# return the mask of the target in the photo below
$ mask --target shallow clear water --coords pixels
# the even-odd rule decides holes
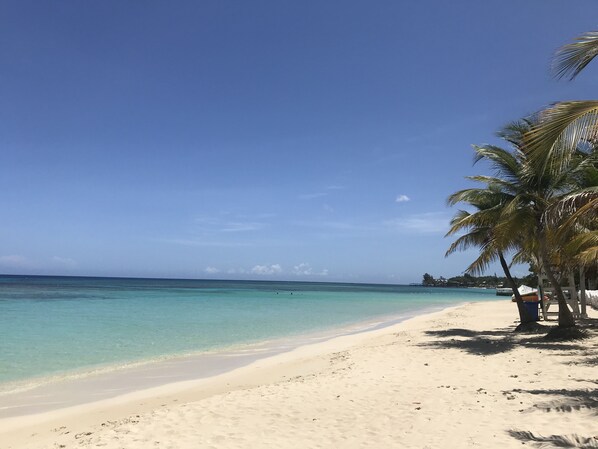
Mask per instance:
[[[226,348],[235,345],[250,343],[329,329],[378,317],[385,317],[476,300],[495,300],[494,290],[427,288],[423,287],[353,284],[140,279],[0,276],[0,383],[57,374],[95,367]]]

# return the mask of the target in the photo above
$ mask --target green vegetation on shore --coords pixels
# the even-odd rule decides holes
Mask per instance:
[[[430,287],[465,287],[488,288],[495,288],[507,285],[508,281],[507,277],[489,276],[473,276],[467,273],[461,276],[456,276],[448,278],[440,277],[436,279],[431,275],[426,272],[423,276],[422,285]],[[513,278],[518,285],[524,284],[533,287],[537,287],[537,276],[531,272],[530,274],[522,278]]]

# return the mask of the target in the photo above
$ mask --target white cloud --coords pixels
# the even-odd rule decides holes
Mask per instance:
[[[207,267],[206,267],[204,271],[209,274],[215,274],[220,272],[220,270],[219,269],[214,267],[209,266]]]
[[[301,263],[293,267],[293,274],[300,276],[328,276],[328,269],[324,269],[319,272],[314,272],[313,268],[311,267],[309,263]]]
[[[31,266],[31,262],[25,257],[21,255],[7,255],[3,256],[0,256],[0,264],[1,266],[17,268],[25,268]]]
[[[310,264],[306,263],[301,263],[298,265],[294,266],[293,273],[297,275],[310,275],[314,272],[313,271],[311,267]]]
[[[397,196],[395,201],[398,203],[405,202],[411,201],[410,200],[410,199],[407,195],[401,194]]]
[[[383,223],[386,226],[399,230],[403,230],[418,233],[444,233],[448,230],[450,218],[446,213],[440,212],[417,214],[388,220]]]
[[[267,275],[278,274],[282,272],[282,267],[278,264],[274,264],[270,265],[256,265],[251,269],[251,273],[261,275]]]

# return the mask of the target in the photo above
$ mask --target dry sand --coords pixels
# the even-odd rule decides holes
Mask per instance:
[[[423,316],[386,328],[363,334],[351,335],[296,349],[213,378],[170,385],[114,399],[35,416],[0,420],[0,448],[321,448],[402,448],[531,447],[598,447],[598,330],[593,326],[598,314],[591,310],[590,339],[572,343],[553,343],[536,336],[512,335],[516,308],[509,300],[489,303],[475,303]]]

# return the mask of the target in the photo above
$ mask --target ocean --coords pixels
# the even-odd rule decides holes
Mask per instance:
[[[350,325],[353,330],[397,321],[415,315],[465,302],[496,299],[494,290],[437,288],[414,286],[328,283],[150,279],[29,276],[0,276],[0,386],[14,385],[34,379],[53,378],[135,363],[242,348],[278,339],[287,339],[322,332],[332,335],[345,332]]]

